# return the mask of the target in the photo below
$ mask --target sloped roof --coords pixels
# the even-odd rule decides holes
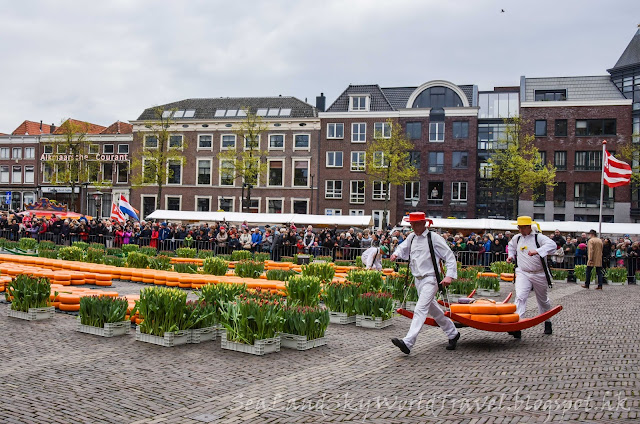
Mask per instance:
[[[51,134],[51,126],[43,123],[25,120],[12,132],[12,135],[32,135]]]
[[[76,126],[80,128],[88,134],[99,134],[106,129],[106,127],[91,123],[77,120],[70,118],[62,123],[60,127],[56,128],[53,134],[63,134],[67,125],[71,124]]]
[[[608,71],[635,65],[640,65],[640,30],[639,28],[618,60],[613,68]]]
[[[406,108],[408,100],[412,94],[418,87],[396,87],[382,88],[376,84],[371,85],[349,85],[345,91],[339,96],[329,108],[326,112],[344,112],[349,110],[349,96],[355,94],[369,94],[371,98],[370,105],[370,111],[393,111]],[[470,105],[473,104],[473,85],[459,85],[458,87],[463,91],[468,100]]]
[[[102,134],[131,134],[133,131],[133,125],[119,121],[115,122],[100,133]]]
[[[315,107],[294,97],[286,96],[279,96],[277,97],[239,97],[187,99],[179,101],[145,109],[142,114],[138,117],[138,120],[152,120],[157,119],[155,109],[159,108],[163,110],[195,110],[194,117],[188,118],[197,120],[208,119],[230,119],[222,116],[216,117],[215,114],[216,110],[238,110],[248,108],[253,114],[259,109],[291,109],[290,114],[279,117],[290,118],[312,118],[317,117],[317,111]],[[279,118],[277,116],[268,116],[269,119]]]
[[[521,101],[532,102],[535,100],[535,90],[566,90],[568,101],[599,100],[621,100],[625,98],[611,81],[609,76],[606,75],[602,76],[557,77],[541,78],[525,78],[525,98]]]
[[[368,94],[370,97],[370,111],[390,111],[397,110],[391,104],[378,84],[374,84],[372,85],[349,85],[345,91],[341,94],[327,110],[327,112],[338,112],[347,111],[349,108],[349,96],[355,94]]]

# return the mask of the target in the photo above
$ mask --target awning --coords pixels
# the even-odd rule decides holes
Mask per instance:
[[[245,221],[250,224],[288,224],[293,223],[297,225],[332,226],[337,225],[340,227],[354,227],[367,228],[373,226],[373,220],[371,215],[359,216],[336,216],[301,214],[252,213],[230,212],[203,212],[187,211],[157,210],[148,215],[146,219],[171,221],[204,222],[224,221],[232,223],[241,223]]]

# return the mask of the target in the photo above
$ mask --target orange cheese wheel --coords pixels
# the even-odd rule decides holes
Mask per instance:
[[[514,304],[495,304],[496,312],[498,315],[509,314],[513,314],[516,310],[516,305]]]
[[[58,297],[59,301],[63,304],[78,304],[79,306],[80,300],[80,295],[74,294],[64,293],[60,293]]]
[[[499,323],[500,319],[498,315],[473,314],[472,314],[470,318],[472,320],[480,322],[491,323]]]
[[[482,275],[480,276],[485,277],[498,277],[498,274],[493,272],[484,272],[480,274]]]
[[[99,286],[111,286],[112,284],[111,280],[96,280],[96,285]]]
[[[497,312],[495,304],[480,304],[474,303],[469,305],[469,313],[476,315],[496,315]],[[497,322],[499,321],[494,321]]]
[[[500,319],[500,323],[511,323],[518,322],[519,320],[519,315],[515,313],[511,313],[513,314],[508,314],[498,315],[499,319]]]
[[[75,311],[79,311],[80,307],[80,304],[70,304],[60,303],[59,308],[62,311],[68,311],[72,312]]]
[[[451,312],[459,314],[459,313],[463,313],[466,314],[470,313],[469,304],[450,304],[450,308]]]
[[[177,287],[179,284],[180,283],[176,281],[172,281],[168,280],[166,282],[166,286],[171,287]]]
[[[455,315],[459,316],[463,318],[466,318],[471,319],[471,316],[473,315],[466,313],[459,313]]]

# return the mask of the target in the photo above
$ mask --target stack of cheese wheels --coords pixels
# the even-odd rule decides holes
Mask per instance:
[[[450,307],[451,312],[464,318],[467,318],[475,321],[489,323],[511,323],[519,321],[519,315],[515,313],[516,309],[516,304],[496,304],[488,302],[477,301],[471,304],[451,304]]]

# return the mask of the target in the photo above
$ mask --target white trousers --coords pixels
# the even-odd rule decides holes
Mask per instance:
[[[418,335],[424,323],[428,313],[432,316],[450,340],[454,338],[458,333],[452,320],[445,316],[439,305],[435,299],[435,294],[438,288],[435,277],[426,277],[426,278],[415,281],[419,297],[414,313],[410,328],[403,341],[410,350],[414,345]]]
[[[529,273],[516,269],[515,283],[516,295],[515,303],[516,305],[516,313],[520,315],[521,319],[524,315],[526,310],[526,303],[532,287],[536,296],[539,314],[545,313],[551,309],[551,304],[547,294],[548,284],[544,272],[538,273]]]

